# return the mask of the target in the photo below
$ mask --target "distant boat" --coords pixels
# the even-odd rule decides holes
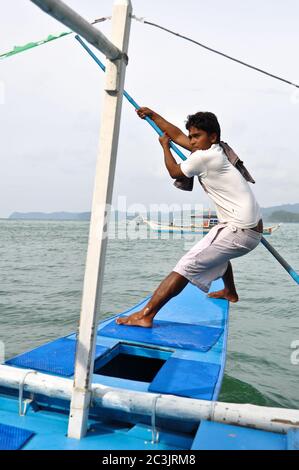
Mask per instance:
[[[264,227],[263,231],[263,235],[270,235],[279,228],[280,228],[281,224],[277,224],[269,227]]]
[[[196,224],[186,225],[166,224],[165,225],[155,221],[146,219],[143,219],[143,223],[149,226],[154,232],[161,233],[186,233],[184,234],[191,233],[200,234],[204,233],[202,225],[194,225]]]
[[[207,234],[213,226],[217,225],[218,221],[217,216],[208,218],[204,218],[202,224],[197,224],[181,225],[173,223],[167,224],[163,224],[159,222],[147,219],[143,219],[143,223],[149,226],[154,232],[161,233],[175,233],[188,234],[192,233],[197,234]],[[277,224],[272,226],[263,228],[263,235],[270,235],[279,228],[281,224]],[[192,216],[190,217],[194,218],[197,216]]]

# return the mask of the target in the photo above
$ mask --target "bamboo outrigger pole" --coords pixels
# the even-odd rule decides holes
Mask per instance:
[[[106,38],[105,35],[95,28],[87,21],[60,0],[30,0],[45,12],[59,21],[68,27],[73,31],[79,34],[87,40],[91,44],[104,54],[108,59],[113,60],[121,59],[124,53],[113,43]],[[126,2],[118,2],[123,4]]]
[[[68,437],[80,439],[86,434],[88,422],[88,416],[91,399],[91,385],[93,373],[98,320],[97,308],[100,304],[105,263],[107,240],[105,232],[107,209],[111,204],[117,153],[122,101],[131,21],[132,6],[130,0],[116,0],[113,10],[112,21],[112,42],[75,12],[59,0],[31,0],[46,12],[80,34],[89,42],[106,55],[107,59],[106,76],[98,158],[97,163],[90,226],[88,247],[83,290],[79,330],[76,353],[74,383],[71,402],[68,432]]]
[[[135,391],[110,387],[99,384],[91,384],[91,390],[93,403],[99,410],[103,409],[119,411],[128,414],[129,421],[131,415],[139,415],[153,417],[153,412],[156,418],[176,420],[194,424],[198,426],[201,420],[208,420],[221,423],[242,426],[266,431],[286,434],[291,429],[299,429],[299,410],[293,409],[275,408],[245,404],[217,402],[169,395]],[[19,390],[22,382],[22,390],[36,394],[70,401],[72,394],[72,380],[38,372],[4,365],[0,365],[0,386]]]

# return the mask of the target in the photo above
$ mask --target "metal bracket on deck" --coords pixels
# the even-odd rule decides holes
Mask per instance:
[[[23,396],[25,381],[27,376],[32,373],[37,374],[37,371],[33,370],[29,370],[31,371],[26,371],[22,379],[19,384],[19,415],[21,416],[25,416],[29,404],[31,404],[34,400],[34,394],[30,394],[30,398],[23,400]]]
[[[19,413],[20,416],[25,416],[27,411],[28,406],[32,403],[34,402],[34,395],[32,394],[31,398],[26,399],[23,401],[24,407],[22,410],[22,403],[20,404]]]
[[[215,420],[215,410],[217,403],[216,401],[211,401],[210,419],[208,420],[213,421]]]
[[[161,394],[156,396],[155,396],[153,400],[152,407],[151,426],[152,424],[152,444],[160,443],[159,442],[159,432],[156,428],[156,407],[158,399],[162,396]]]

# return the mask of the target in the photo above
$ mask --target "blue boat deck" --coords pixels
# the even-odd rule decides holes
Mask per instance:
[[[228,301],[211,299],[190,283],[182,293],[163,307],[157,316],[153,329],[130,327],[116,325],[114,317],[102,322],[98,327],[96,356],[93,383],[98,383],[112,387],[147,392],[156,392],[203,399],[216,399],[219,393],[224,372],[228,326]],[[93,409],[89,423],[90,429],[86,437],[80,441],[67,438],[69,403],[35,396],[36,406],[29,406],[26,416],[19,416],[17,391],[2,390],[0,398],[0,423],[27,430],[34,433],[22,447],[26,449],[190,449],[196,430],[178,422],[172,423],[158,422],[160,433],[159,444],[152,444],[150,417],[125,417],[120,413],[106,413],[102,410],[97,414]],[[73,377],[76,340],[76,335],[72,334],[10,359],[5,363],[13,367],[37,370],[43,373],[71,378]],[[122,315],[127,315],[141,308],[148,301],[146,299]],[[222,288],[222,281],[215,281],[212,286],[213,290]]]
[[[143,450],[168,450],[173,449],[177,450],[190,448],[192,444],[192,437],[182,433],[170,432],[160,432],[160,436],[159,443],[153,445],[152,440],[151,426],[142,424],[130,424],[114,421],[103,422],[98,419],[89,418],[89,430],[86,436],[80,440],[67,438],[68,416],[68,412],[63,413],[53,409],[49,410],[41,406],[39,410],[29,408],[25,416],[18,416],[18,401],[17,397],[4,397],[1,392],[0,397],[0,422],[18,429],[27,430],[34,434],[22,447],[23,450],[108,450],[134,450],[138,449]],[[0,431],[0,450],[9,449],[2,444],[6,437],[1,434],[1,428]],[[20,447],[10,447],[10,450],[16,450]]]
[[[299,450],[299,429],[290,429],[287,434],[282,434],[263,431],[255,429],[213,422],[202,421],[200,425],[192,446],[192,450]]]
[[[103,321],[98,327],[96,354],[93,382],[113,387],[138,391],[168,394],[207,400],[216,400],[219,394],[224,373],[228,330],[228,302],[220,299],[211,299],[190,283],[182,293],[163,307],[155,319],[154,328],[148,329],[116,325],[114,317]],[[69,402],[37,395],[24,416],[18,416],[18,390],[0,389],[0,449],[10,445],[27,450],[39,449],[90,450],[169,450],[249,448],[281,449],[294,448],[298,445],[298,435],[293,433],[288,436],[203,421],[199,427],[177,420],[171,421],[162,419],[156,421],[159,432],[159,443],[152,443],[151,417],[129,415],[124,412],[91,408],[87,436],[80,440],[67,438]],[[48,374],[72,378],[74,373],[76,334],[52,342],[8,360],[5,364],[15,367],[35,370]],[[142,308],[146,300],[122,314],[127,315]],[[223,285],[221,280],[213,282],[211,290],[218,290]]]
[[[228,301],[209,298],[197,288],[189,284],[180,295],[173,299],[161,309],[156,318],[152,329],[116,325],[115,318],[110,318],[99,325],[97,337],[96,356],[93,383],[139,391],[166,393],[187,397],[210,400],[216,400],[219,394],[225,366],[226,348],[228,329]],[[76,334],[52,342],[8,360],[6,364],[15,367],[27,368],[54,375],[72,378],[74,373],[74,362],[76,341]],[[142,308],[148,300],[146,299],[121,315],[127,315]],[[222,281],[214,281],[213,290],[222,287]],[[186,377],[188,385],[186,389]]]

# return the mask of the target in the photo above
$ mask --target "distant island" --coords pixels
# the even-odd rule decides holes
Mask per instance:
[[[73,212],[54,212],[50,213],[36,212],[30,212],[26,213],[20,212],[14,212],[7,218],[10,220],[32,220],[65,221],[90,221],[91,213],[89,212],[81,212],[77,213]],[[134,218],[139,214],[127,214],[123,212],[117,211],[118,219],[123,220],[127,218]]]
[[[34,220],[81,221],[90,221],[91,212],[54,212],[50,213],[38,212],[14,212],[7,218],[13,220]],[[265,222],[272,222],[299,223],[299,203],[295,204],[285,204],[278,206],[269,207],[265,208],[261,208],[263,218]],[[128,213],[117,211],[118,220],[131,219],[139,215],[137,213]]]
[[[299,223],[299,214],[294,213],[281,210],[282,211],[275,211],[269,216],[267,220],[270,222],[276,222],[295,223]]]
[[[55,212],[51,213],[35,212],[21,213],[23,212],[13,212],[8,219],[21,220],[61,220],[65,221],[69,220],[76,221],[74,220],[86,221],[90,221],[90,212],[75,213],[69,212]]]
[[[265,221],[266,220],[272,221],[270,219],[273,214],[278,212],[281,213],[295,214],[299,214],[299,203],[295,203],[297,204],[286,204],[264,208],[261,208],[262,213]],[[281,222],[287,222],[287,220],[281,220]],[[283,215],[284,218],[287,215]]]

